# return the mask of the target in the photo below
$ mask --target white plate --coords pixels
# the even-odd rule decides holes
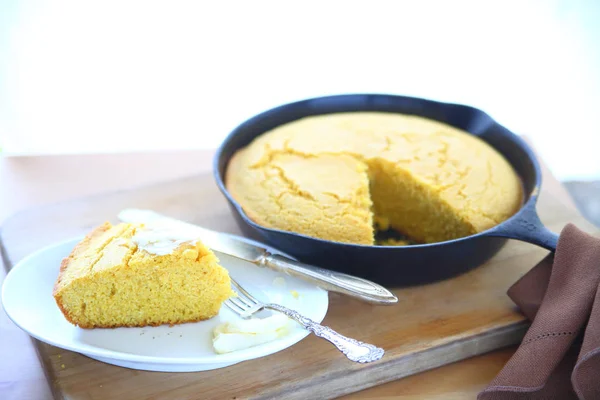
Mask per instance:
[[[22,260],[8,274],[3,285],[2,300],[5,311],[13,322],[30,335],[43,342],[82,354],[107,363],[135,369],[171,372],[199,371],[220,368],[275,353],[293,345],[307,336],[308,332],[298,326],[287,335],[277,340],[254,347],[226,354],[216,354],[212,347],[212,330],[217,324],[239,317],[224,306],[216,317],[206,321],[178,325],[171,327],[167,325],[157,327],[102,329],[81,329],[69,323],[61,313],[52,296],[52,289],[57,276],[61,260],[69,254],[81,237],[44,248]],[[328,306],[328,297],[326,291],[290,276],[285,276],[285,286],[273,285],[274,278],[282,275],[270,270],[264,269],[232,257],[217,253],[222,265],[229,270],[230,274],[251,293],[261,300],[285,305],[318,322],[324,319]],[[291,290],[298,291],[299,299],[292,295]]]

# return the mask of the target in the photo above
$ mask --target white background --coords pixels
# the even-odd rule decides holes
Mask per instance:
[[[596,178],[600,177],[600,0],[566,1],[319,1],[205,1],[118,1],[0,0],[0,142],[4,155],[85,153],[214,148],[234,126],[256,113],[288,101],[326,94],[356,92],[396,93],[469,104],[485,110],[511,130],[530,137],[555,174],[562,179]]]

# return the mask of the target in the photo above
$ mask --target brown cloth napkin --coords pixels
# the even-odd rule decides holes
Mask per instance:
[[[509,289],[508,294],[532,323],[519,348],[495,379],[478,396],[479,400],[564,399],[600,399],[600,239],[585,233],[572,225],[567,225],[561,233],[555,253],[548,256],[526,274]]]

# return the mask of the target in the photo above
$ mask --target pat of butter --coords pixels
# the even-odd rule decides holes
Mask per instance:
[[[144,250],[151,254],[160,255],[166,255],[171,253],[181,245],[184,243],[195,243],[199,239],[188,232],[181,230],[176,230],[162,227],[160,228],[150,228],[138,229],[132,238],[132,241],[136,244],[140,250]]]
[[[288,334],[294,327],[294,322],[286,316],[282,314],[275,314],[271,316],[263,319],[254,318],[247,320],[241,319],[224,323],[217,326],[213,331],[213,347],[216,353],[222,354],[249,348],[278,339]]]

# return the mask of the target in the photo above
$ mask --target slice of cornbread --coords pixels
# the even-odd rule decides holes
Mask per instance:
[[[219,265],[219,261],[213,252],[193,238],[179,237],[171,232],[152,231],[141,225],[123,223],[113,226],[106,222],[86,236],[62,262],[59,275],[54,287],[53,295],[59,307],[68,321],[82,328],[137,327],[152,325],[173,324],[203,320],[213,317],[219,312],[222,302],[232,294],[228,272]]]

